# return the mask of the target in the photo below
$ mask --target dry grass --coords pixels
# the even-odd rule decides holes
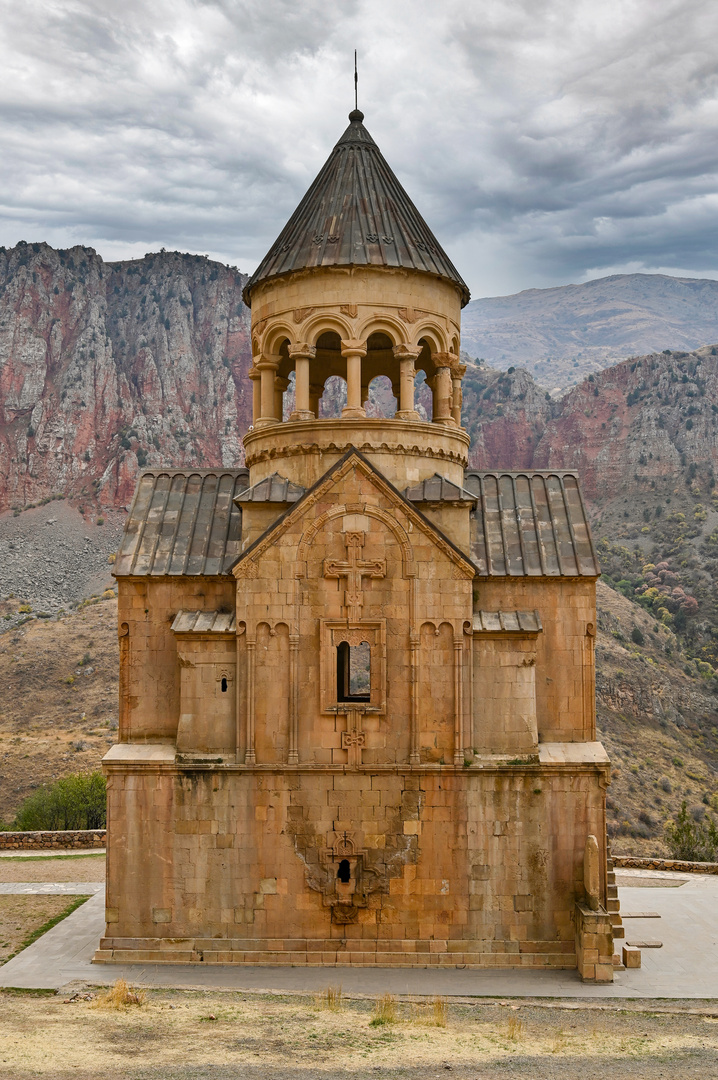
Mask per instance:
[[[515,1015],[511,1015],[508,1020],[507,1025],[507,1036],[510,1041],[518,1041],[523,1037],[524,1031],[524,1026],[522,1021]]]
[[[399,1020],[397,1000],[394,995],[386,993],[377,998],[374,1005],[370,1022],[370,1026],[381,1026],[395,1023]]]
[[[59,1075],[58,1061],[62,1062],[62,1076],[91,1080],[125,1080],[139,1076],[183,1080],[280,1077],[284,1080],[345,1080],[349,1077],[379,1078],[456,1076],[463,1080],[511,1076],[512,1080],[535,1080],[614,1075],[624,1080],[660,1080],[666,1077],[699,1080],[714,1076],[718,1041],[718,1024],[713,1022],[714,1003],[705,1003],[705,1015],[669,1015],[651,1010],[658,1003],[621,1001],[597,1011],[592,1002],[570,1010],[525,1002],[519,1009],[490,1002],[451,1001],[447,1027],[411,1024],[411,1004],[393,1000],[354,999],[342,993],[342,1011],[315,1007],[314,995],[233,992],[147,990],[146,1005],[97,1008],[84,985],[71,995],[39,995],[0,990],[0,1076],[49,1080]],[[517,1012],[525,1027],[519,1043],[506,1037],[509,1021]],[[385,1026],[371,1026],[379,1007],[397,1019]],[[425,1004],[425,1018],[433,1020],[434,1001],[417,999],[415,1005]]]
[[[110,988],[98,995],[93,1003],[94,1007],[122,1010],[132,1006],[142,1006],[146,1004],[147,996],[145,990],[133,989],[124,979],[120,978]]]
[[[567,1037],[565,1032],[560,1028],[554,1035],[549,1047],[550,1053],[555,1054],[562,1052],[566,1048],[567,1042]]]
[[[426,1003],[416,1003],[412,1005],[410,1018],[410,1022],[418,1024],[446,1028],[448,1021],[448,1004],[445,998],[440,996],[436,996]]]
[[[326,987],[324,991],[314,996],[315,1004],[317,1008],[324,1009],[335,1012],[341,1011],[344,1005],[341,985],[336,987],[331,985]]]

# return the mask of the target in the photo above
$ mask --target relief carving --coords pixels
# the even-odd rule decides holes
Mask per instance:
[[[354,304],[342,304],[339,308],[341,314],[345,315],[352,319],[356,319],[358,312],[358,305]]]
[[[417,811],[411,799],[415,792],[403,792],[401,807],[395,807],[391,823],[391,833],[385,836],[385,848],[360,847],[359,838],[354,830],[331,833],[324,843],[310,825],[297,825],[294,820],[286,822],[288,831],[293,837],[295,852],[304,867],[306,884],[312,890],[321,894],[323,906],[330,908],[332,921],[340,926],[355,922],[361,910],[376,902],[380,894],[389,895],[390,879],[402,876],[405,866],[416,864],[418,857],[418,835],[404,835],[404,818],[416,816]]]
[[[293,319],[296,324],[300,324],[304,321],[315,311],[315,307],[305,307],[303,308],[298,308],[293,310]]]

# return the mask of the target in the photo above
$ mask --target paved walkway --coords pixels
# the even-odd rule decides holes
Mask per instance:
[[[104,884],[93,882],[64,882],[60,883],[44,882],[26,882],[4,883],[0,882],[0,895],[69,895],[73,896],[86,895],[93,895],[104,890]]]
[[[616,973],[614,984],[602,986],[581,983],[575,971],[476,971],[449,969],[328,968],[177,965],[91,965],[91,958],[104,929],[104,889],[99,891],[79,909],[0,969],[0,986],[35,988],[58,988],[74,980],[105,984],[123,976],[134,984],[152,987],[292,991],[312,992],[339,982],[346,993],[439,994],[449,996],[596,998],[718,998],[718,877],[705,875],[648,874],[624,871],[617,874],[623,915],[648,913],[655,917],[626,918],[627,940],[661,939],[662,948],[642,949],[643,968]],[[671,885],[658,885],[661,878]]]
[[[93,848],[89,849],[25,850],[24,851],[11,849],[0,851],[0,859],[5,858],[10,858],[15,859],[20,858],[35,859],[39,858],[80,857],[91,855],[106,855],[106,849],[102,848]]]

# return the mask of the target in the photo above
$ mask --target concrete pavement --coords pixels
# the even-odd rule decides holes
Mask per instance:
[[[622,914],[653,911],[661,918],[626,918],[626,940],[661,939],[662,948],[642,950],[642,969],[617,972],[613,984],[598,986],[581,982],[575,971],[421,969],[269,967],[183,965],[91,965],[91,958],[104,929],[104,890],[99,891],[79,909],[0,969],[0,986],[58,988],[74,980],[106,984],[122,976],[134,984],[148,987],[291,991],[313,992],[340,982],[345,993],[377,994],[382,993],[457,996],[591,998],[718,998],[718,878],[714,876],[617,871]]]

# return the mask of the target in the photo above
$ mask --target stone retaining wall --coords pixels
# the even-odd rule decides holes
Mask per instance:
[[[709,874],[718,874],[718,862],[694,862],[681,860],[612,855],[613,864],[617,868],[634,868],[648,870],[655,870],[689,872]]]
[[[0,850],[35,850],[104,848],[106,841],[106,829],[96,830],[39,831],[33,832],[0,832]]]

